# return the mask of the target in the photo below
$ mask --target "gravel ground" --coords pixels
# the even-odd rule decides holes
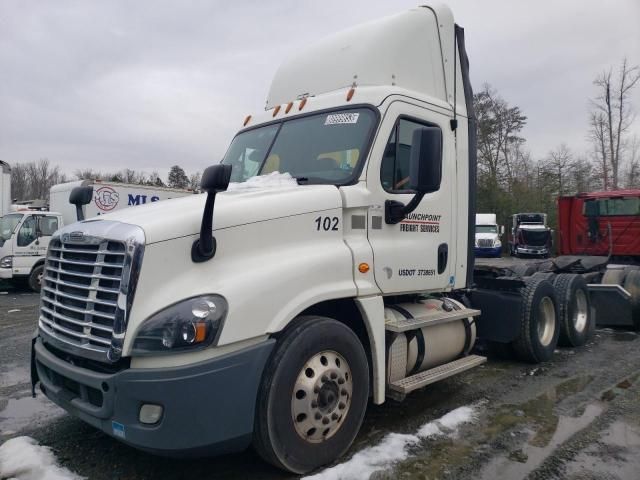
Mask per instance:
[[[431,437],[412,446],[407,458],[371,476],[377,479],[393,478],[422,479],[520,479],[638,479],[640,474],[640,341],[636,333],[600,329],[591,343],[580,349],[559,349],[551,362],[538,366],[492,358],[484,366],[410,394],[402,404],[390,401],[381,406],[370,405],[360,433],[346,458],[381,441],[389,433],[414,433],[423,425],[461,406],[476,405],[480,414],[476,422],[463,426],[456,436]],[[65,413],[40,394],[35,400],[31,398],[28,374],[30,337],[35,329],[38,297],[28,291],[1,286],[0,303],[0,443],[16,435],[28,435],[51,447],[62,465],[89,479],[274,479],[295,478],[266,465],[250,450],[240,454],[210,459],[174,460],[157,457],[137,451],[118,442]]]

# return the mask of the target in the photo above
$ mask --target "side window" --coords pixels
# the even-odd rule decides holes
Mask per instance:
[[[58,228],[58,218],[53,216],[39,216],[41,236],[51,236]]]
[[[19,231],[17,239],[17,246],[23,247],[27,246],[36,240],[36,220],[34,216],[29,216],[23,223]]]
[[[410,156],[413,133],[416,129],[425,125],[408,119],[400,119],[396,124],[392,132],[384,152],[381,167],[381,181],[384,189],[389,192],[398,193],[413,192],[408,186],[410,178]]]

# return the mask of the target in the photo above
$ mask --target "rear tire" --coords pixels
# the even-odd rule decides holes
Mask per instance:
[[[586,281],[581,275],[571,274],[558,274],[554,280],[558,303],[558,322],[560,331],[558,344],[562,346],[579,347],[587,343],[593,334],[595,327],[595,320],[591,314],[590,299]]]
[[[557,318],[557,302],[553,285],[547,280],[536,278],[530,278],[521,292],[522,298],[522,309],[520,323],[520,334],[513,342],[514,352],[520,360],[531,363],[538,363],[548,361],[552,356],[556,347],[559,334]]]
[[[262,458],[279,468],[298,474],[306,473],[331,462],[343,455],[352,443],[361,425],[367,405],[369,390],[369,370],[365,350],[355,333],[345,325],[330,318],[314,316],[298,318],[279,340],[265,369],[258,395],[254,433],[254,447]]]
[[[39,293],[41,289],[43,276],[44,276],[44,265],[41,264],[33,268],[28,278],[28,285],[34,292]]]

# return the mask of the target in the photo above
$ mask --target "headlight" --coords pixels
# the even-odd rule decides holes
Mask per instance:
[[[227,311],[227,301],[219,295],[206,295],[188,299],[175,304],[153,315],[144,321],[135,338],[132,349],[132,355],[149,355],[161,353],[170,353],[207,347],[218,340]]]
[[[0,260],[0,268],[12,268],[12,261],[13,257],[11,256],[6,256],[1,259]]]
[[[497,247],[501,247],[502,245],[500,240],[495,240],[494,242],[494,246]]]

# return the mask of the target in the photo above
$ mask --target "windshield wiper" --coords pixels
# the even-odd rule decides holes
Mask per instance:
[[[305,184],[309,182],[309,178],[305,177],[294,177],[299,185]]]

